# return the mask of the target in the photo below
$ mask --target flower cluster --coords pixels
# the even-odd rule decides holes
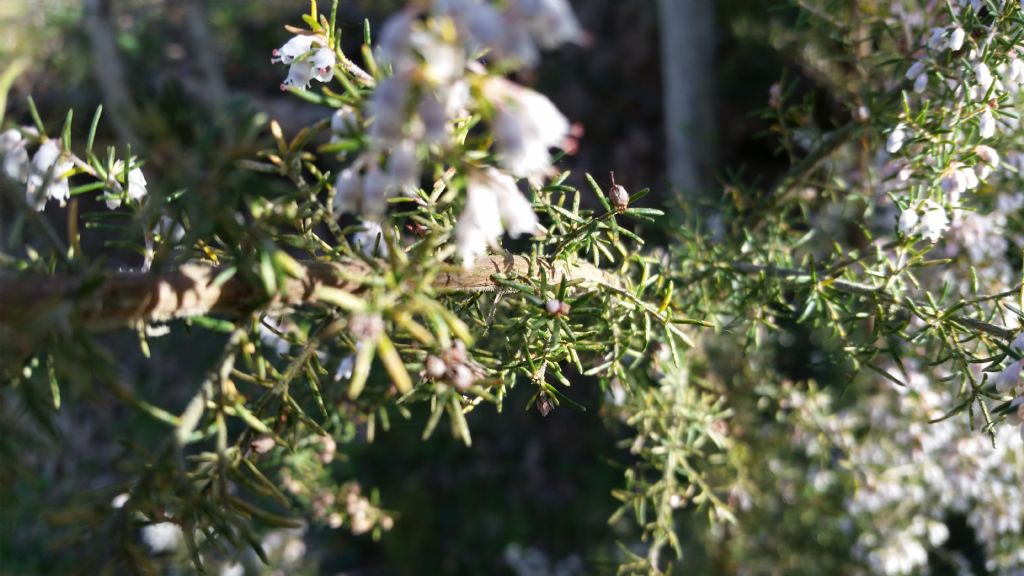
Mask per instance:
[[[289,65],[288,75],[281,85],[281,90],[292,88],[307,89],[313,79],[326,83],[332,80],[335,72],[336,56],[334,51],[323,36],[310,34],[300,34],[293,37],[280,47],[272,51],[271,63],[281,63]]]
[[[68,177],[75,167],[70,157],[54,140],[46,139],[39,146],[30,161],[27,149],[28,142],[22,137],[22,132],[16,129],[10,129],[0,135],[0,157],[3,161],[3,172],[6,177],[25,186],[27,204],[42,212],[48,200],[57,200],[62,206],[70,196]]]
[[[337,174],[334,185],[334,212],[355,214],[377,224],[385,217],[389,198],[399,194],[416,199],[421,181],[421,164],[428,159],[449,158],[452,152],[461,152],[468,160],[464,206],[455,233],[458,256],[467,264],[496,245],[505,230],[513,236],[537,233],[539,223],[528,202],[517,189],[514,178],[525,178],[536,186],[552,173],[551,147],[572,150],[574,130],[567,119],[547,97],[491,73],[476,57],[482,54],[509,67],[536,65],[538,48],[552,48],[567,42],[582,42],[585,36],[565,1],[509,2],[500,9],[486,2],[470,1],[438,1],[429,16],[422,8],[408,8],[389,19],[381,29],[375,60],[390,74],[379,78],[361,111],[345,105],[334,114],[331,125],[336,139],[365,124],[368,146]],[[479,155],[458,128],[475,115],[485,120],[493,135],[493,148],[487,158]],[[488,157],[497,167],[487,165]]]

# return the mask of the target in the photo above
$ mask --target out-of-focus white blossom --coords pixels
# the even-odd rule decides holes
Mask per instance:
[[[0,134],[0,158],[3,162],[3,172],[9,179],[24,183],[28,175],[29,163],[29,156],[25,142],[20,131],[12,128]]]
[[[994,169],[998,168],[1000,162],[1000,158],[998,152],[990,146],[984,145],[979,145],[975,147],[974,151],[981,163],[976,166],[977,174],[980,179],[986,179]]]
[[[913,81],[925,73],[926,69],[926,62],[922,60],[916,60],[910,66],[904,76],[909,80]]]
[[[938,241],[949,226],[949,220],[943,207],[930,201],[926,206],[923,216],[921,218],[921,232],[922,236],[934,243]]]
[[[70,192],[66,175],[73,169],[74,165],[64,157],[58,145],[52,140],[47,140],[38,149],[32,159],[28,174],[26,195],[28,203],[32,206],[41,211],[45,206],[47,199],[56,199],[63,205],[69,196]]]
[[[888,153],[893,154],[897,153],[902,147],[906,138],[905,125],[900,122],[890,133],[886,142],[886,149]]]
[[[369,221],[365,221],[361,223],[362,229],[355,233],[352,238],[352,245],[368,257],[387,257],[389,254],[389,249],[383,237],[383,228],[379,222]]]
[[[404,75],[396,75],[385,79],[379,82],[369,101],[367,114],[370,124],[368,134],[372,142],[378,146],[385,147],[401,139],[405,120],[407,116],[405,108],[409,87],[409,79]]]
[[[965,31],[960,27],[958,26],[950,33],[948,46],[949,50],[954,52],[958,51],[962,48],[966,35]]]
[[[522,19],[533,38],[543,49],[552,49],[567,43],[582,43],[584,39],[584,33],[569,3],[565,0],[510,0],[507,5],[507,11],[513,20]]]
[[[928,84],[928,74],[922,74],[917,77],[914,83],[913,88],[914,92],[920,94],[924,92],[927,88]]]
[[[416,143],[410,139],[405,139],[398,143],[392,151],[389,159],[388,168],[389,190],[397,191],[407,195],[414,195],[420,179],[420,166]]]
[[[511,236],[536,233],[538,222],[532,207],[519,191],[513,178],[492,167],[472,172],[467,180],[467,198],[465,207],[456,224],[456,241],[458,255],[466,267],[470,266],[477,257],[485,253],[488,247],[496,247],[498,239],[507,227]]]
[[[359,215],[368,220],[377,221],[382,219],[387,209],[387,199],[394,189],[391,177],[381,169],[375,159],[364,156],[340,172],[335,182],[335,194],[332,205],[336,216],[347,213]],[[368,164],[369,168],[364,175],[359,172]]]
[[[901,235],[911,235],[915,230],[919,221],[919,215],[916,209],[908,208],[900,214],[898,222],[898,230]]]
[[[282,91],[292,87],[306,89],[312,80],[316,79],[322,82],[328,82],[333,79],[336,57],[333,50],[325,45],[322,37],[310,35],[296,35],[279,48],[273,51],[271,62],[290,65],[288,74],[281,86]]]
[[[184,537],[180,526],[171,522],[161,522],[144,526],[140,532],[141,537],[143,542],[150,551],[154,554],[159,554],[172,552],[180,546]]]
[[[299,57],[310,51],[313,45],[314,37],[310,35],[297,35],[290,39],[281,47],[272,51],[272,56],[271,63],[279,63],[290,64]]]
[[[996,127],[996,122],[991,110],[985,109],[980,116],[979,125],[979,132],[981,137],[985,139],[991,138],[995,135]]]
[[[993,82],[993,78],[989,66],[983,62],[978,62],[974,68],[975,80],[978,85],[983,91],[987,91]]]
[[[549,149],[564,144],[570,133],[570,125],[568,121],[548,98],[538,93],[501,78],[490,78],[484,86],[484,94],[496,107],[493,129],[498,153],[499,164],[514,175],[535,180],[547,175],[551,170],[551,160]]]

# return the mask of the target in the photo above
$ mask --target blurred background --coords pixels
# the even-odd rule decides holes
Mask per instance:
[[[75,111],[76,133],[83,134],[98,103],[107,108],[99,133],[100,145],[116,143],[145,158],[150,189],[203,191],[228,186],[287,186],[286,182],[240,173],[234,166],[268,144],[266,121],[276,118],[289,135],[331,112],[279,91],[283,68],[270,65],[270,51],[288,39],[285,23],[298,24],[309,3],[299,0],[0,0],[0,62],[24,62],[9,95],[5,123],[31,123],[26,98],[33,96],[49,132],[59,130],[68,109]],[[607,523],[616,506],[610,492],[623,484],[621,463],[629,459],[625,431],[601,417],[602,400],[596,387],[582,381],[572,391],[587,411],[562,409],[546,419],[527,405],[530,391],[520,386],[500,414],[473,412],[474,445],[469,450],[443,433],[421,443],[422,420],[399,422],[371,446],[358,441],[345,448],[347,458],[333,469],[340,481],[351,478],[380,490],[382,507],[396,511],[395,527],[378,541],[346,531],[312,527],[278,536],[279,553],[298,553],[289,574],[614,574],[616,542],[624,537]],[[577,153],[561,162],[578,185],[587,171],[606,183],[609,169],[629,190],[652,187],[647,203],[677,211],[682,196],[714,204],[727,174],[743,173],[767,183],[787,168],[787,158],[776,149],[767,108],[770,87],[789,69],[800,97],[817,102],[821,124],[833,125],[828,89],[797,39],[785,33],[795,14],[765,0],[576,0],[573,4],[592,42],[552,53],[532,76],[518,78],[545,93],[586,132]],[[92,556],[107,553],[99,539],[86,546],[69,504],[105,505],[124,470],[110,467],[125,453],[144,454],[167,429],[119,404],[112,393],[97,384],[84,398],[66,400],[55,429],[17,438],[21,451],[36,454],[0,474],[3,484],[0,524],[0,574],[72,574],[85,572]],[[133,334],[108,342],[123,357],[124,375],[153,403],[180,411],[216,347],[204,345],[203,337],[152,341],[152,360],[143,360]],[[342,0],[339,14],[345,51],[357,56],[365,18],[374,30],[401,3],[389,0]],[[694,567],[700,566],[701,543],[688,541]],[[706,528],[700,516],[691,519],[695,534]],[[798,371],[805,363],[789,358]]]

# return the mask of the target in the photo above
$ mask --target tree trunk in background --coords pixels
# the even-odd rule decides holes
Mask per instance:
[[[667,172],[673,189],[689,201],[710,200],[715,197],[710,191],[715,145],[714,72],[714,0],[658,0],[660,15],[660,27],[665,124],[667,147],[666,154]]]

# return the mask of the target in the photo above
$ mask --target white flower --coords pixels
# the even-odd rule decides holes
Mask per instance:
[[[924,92],[927,88],[928,82],[928,74],[920,74],[915,81],[913,87],[914,92],[920,94]]]
[[[281,48],[273,50],[272,55],[271,63],[279,63],[290,64],[299,57],[311,50],[314,40],[314,36],[306,35],[297,35],[286,42]]]
[[[137,167],[130,170],[128,174],[127,191],[128,196],[133,200],[138,201],[142,199],[147,193],[147,182],[141,169]]]
[[[569,122],[547,97],[500,78],[493,78],[484,86],[484,93],[495,105],[497,109],[493,127],[499,163],[513,175],[534,180],[546,175],[551,169],[550,148],[562,145],[570,133]]]
[[[386,20],[377,35],[378,40],[376,52],[376,58],[379,63],[392,66],[396,73],[403,72],[412,65],[409,53],[410,40],[412,33],[412,24],[416,17],[416,13],[412,10],[404,10],[395,14]]]
[[[507,11],[511,14],[522,18],[535,41],[544,49],[551,49],[566,43],[582,43],[584,39],[584,33],[569,3],[565,0],[509,0]]]
[[[538,226],[538,220],[530,202],[521,194],[513,178],[494,168],[486,168],[472,173],[467,180],[467,201],[456,227],[457,250],[465,266],[470,266],[477,257],[485,253],[488,246],[496,247],[497,240],[506,229],[512,237],[535,234]]]
[[[465,49],[460,45],[444,41],[432,32],[424,30],[415,30],[409,39],[410,43],[422,57],[424,64],[422,70],[423,77],[433,85],[445,85],[449,84],[462,76],[466,63]]]
[[[898,222],[898,232],[903,235],[911,235],[919,222],[919,217],[918,212],[914,209],[907,209],[900,214]]]
[[[157,554],[168,552],[172,552],[178,548],[183,540],[183,534],[180,526],[171,522],[159,522],[161,523],[149,524],[141,529],[141,537],[144,543],[152,553]]]
[[[239,562],[235,562],[235,563],[223,565],[220,571],[219,576],[245,576],[245,569],[243,565]]]
[[[492,188],[480,184],[480,180],[472,180],[473,184],[467,187],[466,203],[456,225],[456,238],[457,252],[465,267],[470,268],[478,256],[485,254],[488,246],[496,247],[498,239],[503,231],[499,210],[497,195]]]
[[[349,354],[341,360],[335,372],[334,377],[335,382],[339,382],[351,379],[353,374],[355,358],[355,354]],[[358,348],[362,343],[357,341],[356,345],[358,350]]]
[[[950,34],[948,47],[950,51],[958,51],[962,48],[966,35],[964,30],[958,26]]]
[[[921,235],[934,243],[938,241],[949,226],[949,221],[945,211],[942,207],[930,201],[921,219]]]
[[[917,60],[910,66],[904,76],[909,80],[915,80],[919,77],[924,73],[926,69],[926,65],[925,61],[921,60]]]
[[[990,110],[986,108],[981,115],[979,122],[979,128],[980,136],[985,139],[992,138],[995,134],[996,128],[996,124],[994,116]]]
[[[900,123],[891,131],[887,139],[886,146],[887,153],[893,154],[897,153],[902,147],[906,138],[905,127],[904,123]]]
[[[420,180],[420,169],[416,143],[410,139],[404,139],[392,151],[389,160],[388,168],[389,190],[397,191],[409,195],[414,195]]]
[[[27,202],[41,212],[48,198],[60,201],[62,206],[69,196],[69,185],[66,178],[67,173],[73,169],[73,164],[62,157],[62,152],[54,140],[47,140],[39,148],[33,157],[27,180]]]
[[[290,87],[306,89],[313,78],[323,82],[328,82],[333,78],[336,59],[334,51],[330,48],[324,45],[324,39],[318,36],[304,35],[297,35],[288,41],[281,48],[273,50],[271,62],[275,63],[279,62],[290,65],[288,76],[281,85],[281,90],[286,90]]]
[[[980,162],[976,167],[979,178],[984,179],[988,177],[994,169],[998,168],[1000,162],[1000,158],[998,152],[990,146],[984,145],[977,145],[974,150]]]
[[[355,110],[349,106],[345,105],[335,111],[331,119],[332,142],[336,142],[339,136],[351,134],[359,128],[359,117]]]
[[[1007,82],[1013,84],[1020,84],[1024,79],[1024,62],[1016,57],[1012,57],[1008,64],[1005,78]]]
[[[990,86],[991,86],[993,79],[990,69],[984,62],[979,62],[974,68],[975,78],[977,83],[981,89],[987,91]]]
[[[307,60],[296,60],[290,66],[288,75],[280,87],[282,91],[286,91],[290,87],[294,87],[302,89],[307,89],[314,76],[314,71],[311,63]]]
[[[354,234],[352,238],[352,245],[368,257],[388,257],[389,253],[388,247],[383,236],[383,228],[379,222],[365,221],[361,223],[362,229]]]
[[[329,82],[333,79],[336,60],[336,56],[334,50],[324,47],[316,51],[310,60],[314,76],[318,80],[322,82]]]
[[[10,129],[0,134],[0,157],[3,161],[3,172],[8,178],[20,182],[24,182],[28,176],[29,162],[29,156],[21,132],[16,129]]]
[[[341,171],[336,179],[333,205],[336,216],[345,213],[357,214],[368,220],[378,221],[382,219],[387,209],[387,199],[394,188],[390,176],[382,171],[376,161],[363,156],[356,160],[353,165]],[[360,176],[360,171],[367,163],[371,164],[365,175]]]
[[[994,380],[994,385],[997,391],[1001,393],[1006,393],[1015,389],[1019,381],[1021,370],[1021,361],[1015,361],[1000,372]]]
[[[403,134],[403,129],[406,117],[405,107],[407,95],[409,91],[409,83],[407,77],[403,75],[387,77],[379,83],[373,93],[368,103],[368,117],[371,122],[368,133],[371,140],[375,145],[383,147],[400,139]]]
[[[358,213],[362,197],[362,178],[358,171],[358,167],[347,167],[340,172],[335,182],[335,194],[333,200],[333,206],[336,217],[346,213]]]

